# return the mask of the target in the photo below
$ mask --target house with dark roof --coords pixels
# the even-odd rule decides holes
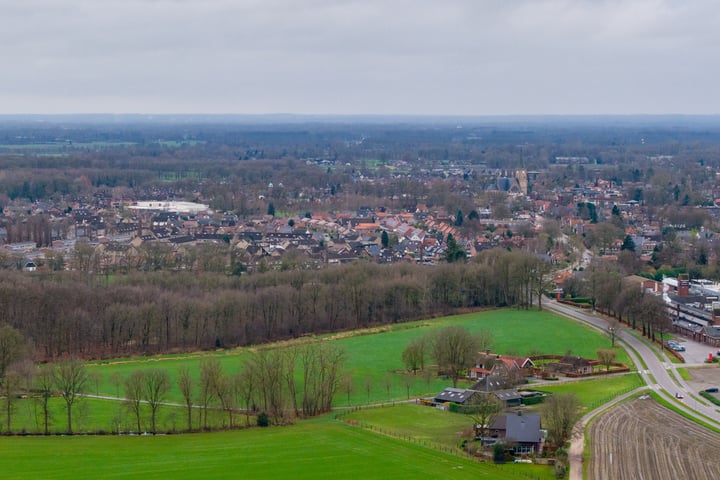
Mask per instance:
[[[486,443],[491,444],[499,442],[504,444],[512,450],[514,454],[527,453],[534,454],[538,454],[542,453],[545,435],[541,428],[541,417],[537,414],[527,414],[520,411],[516,413],[496,417],[489,425],[488,433],[489,437],[482,439]]]
[[[509,407],[520,406],[522,403],[522,395],[516,390],[510,389],[505,390],[501,390],[493,392],[496,398],[502,402],[505,407]]]
[[[461,405],[466,404],[472,397],[478,393],[477,391],[469,389],[464,389],[448,387],[434,398],[434,402],[441,403],[452,402]]]
[[[556,374],[563,374],[567,375],[572,374],[576,374],[584,375],[593,373],[593,367],[591,362],[587,359],[577,356],[564,356],[557,361],[546,365],[545,370],[548,372]]]

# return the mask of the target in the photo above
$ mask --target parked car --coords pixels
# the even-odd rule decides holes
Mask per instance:
[[[718,393],[719,390],[718,387],[710,387],[705,389],[705,392],[712,393]]]
[[[686,351],[685,347],[682,345],[676,345],[670,348],[673,348],[671,349],[678,352],[682,352]]]

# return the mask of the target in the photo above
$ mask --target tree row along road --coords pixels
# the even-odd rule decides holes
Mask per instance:
[[[715,407],[707,403],[703,398],[691,393],[691,389],[683,379],[676,373],[674,364],[660,360],[651,346],[645,340],[635,336],[631,330],[621,328],[616,334],[617,340],[627,346],[629,355],[639,370],[644,381],[651,388],[670,401],[675,402],[675,406],[681,411],[698,420],[702,421],[720,429],[720,414]],[[610,324],[603,316],[588,314],[575,308],[564,305],[553,300],[544,304],[547,309],[568,318],[588,325],[602,332],[607,332]],[[571,449],[570,462],[571,480],[582,479],[582,457],[583,439],[575,437]],[[684,400],[676,400],[673,393],[678,391],[683,391],[687,393]],[[575,431],[582,434],[582,428]],[[643,362],[647,367],[646,371],[643,366]]]

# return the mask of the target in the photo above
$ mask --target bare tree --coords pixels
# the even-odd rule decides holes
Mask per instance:
[[[184,400],[187,412],[187,419],[188,431],[192,431],[192,421],[193,399],[193,389],[194,385],[193,380],[187,367],[181,367],[179,371],[178,380],[178,385]]]
[[[551,443],[558,447],[563,447],[570,438],[573,427],[580,417],[581,413],[581,405],[579,400],[575,394],[571,393],[555,394],[548,397],[543,404],[542,411],[543,424],[548,432],[548,438]]]
[[[298,348],[294,346],[284,350],[285,357],[285,366],[284,373],[290,399],[289,400],[293,408],[296,417],[299,416],[298,404],[296,392],[296,383],[295,374],[296,360],[298,356]]]
[[[636,323],[638,319],[638,311],[637,306],[640,302],[642,294],[639,288],[633,286],[627,281],[623,281],[621,291],[615,302],[614,307],[619,318],[622,322],[624,316],[626,322],[631,325],[633,330],[636,328]]]
[[[40,367],[38,373],[35,378],[35,388],[40,392],[40,400],[43,417],[44,435],[49,435],[49,421],[50,417],[49,402],[54,385],[54,381],[53,368],[47,364]]]
[[[416,378],[414,376],[404,375],[403,374],[402,382],[406,389],[407,398],[409,401],[410,397],[411,391],[414,386],[416,382]]]
[[[123,379],[121,374],[119,372],[115,371],[109,377],[109,382],[115,387],[116,393],[116,397],[120,398],[120,388],[123,383]]]
[[[471,399],[469,406],[472,412],[471,417],[474,423],[474,431],[476,436],[481,437],[487,436],[489,426],[497,416],[503,409],[503,403],[496,397],[494,393],[485,392],[474,395]]]
[[[202,408],[203,418],[202,425],[206,430],[208,426],[208,412],[209,406],[216,395],[218,379],[222,374],[222,367],[218,359],[214,358],[205,358],[200,363],[200,400]]]
[[[102,375],[99,371],[95,370],[90,370],[88,373],[88,382],[92,384],[95,387],[94,390],[95,395],[99,395],[99,386],[102,380]]]
[[[637,305],[636,314],[640,318],[644,335],[654,341],[656,332],[656,327],[660,325],[663,332],[667,331],[669,322],[665,314],[665,305],[661,297],[654,295],[645,293],[641,295],[641,300],[639,305]]]
[[[235,392],[236,388],[235,383],[236,379],[224,373],[221,373],[216,382],[216,395],[220,403],[222,410],[228,414],[228,426],[232,429],[234,425],[233,418],[233,414],[236,408],[236,397]]]
[[[354,390],[354,383],[352,375],[346,373],[342,378],[340,382],[340,389],[346,394],[347,398],[347,405],[350,406],[350,397]]]
[[[55,373],[55,384],[66,403],[67,419],[67,433],[72,435],[72,409],[78,395],[84,388],[87,381],[87,372],[85,367],[78,359],[72,359],[58,364]]]
[[[142,433],[141,421],[143,397],[145,381],[145,375],[143,371],[139,370],[135,370],[125,380],[125,401],[128,408],[135,417],[136,421],[137,429],[138,434]]]
[[[284,378],[285,361],[285,357],[281,351],[276,350],[263,350],[254,355],[252,359],[255,375],[258,395],[257,397],[262,409],[272,418],[275,423],[279,423],[284,418],[286,402],[287,402]]]
[[[4,407],[6,418],[6,423],[7,433],[11,433],[11,421],[12,415],[15,410],[15,404],[18,398],[18,393],[22,383],[22,379],[19,373],[11,368],[7,370],[0,389],[4,398]]]
[[[494,343],[494,337],[491,331],[483,329],[474,334],[474,335],[477,340],[477,347],[478,351],[482,351],[486,352],[492,350]]]
[[[303,396],[302,400],[303,414],[310,416],[329,411],[332,406],[332,400],[340,384],[340,378],[339,374],[344,358],[343,352],[331,345],[323,344],[312,344],[304,347],[299,354],[303,378]]]
[[[367,402],[369,405],[370,401],[370,397],[374,382],[374,381],[373,377],[368,375],[363,380],[363,385],[365,392],[366,390],[367,398]]]
[[[666,333],[671,329],[672,325],[672,321],[662,308],[657,308],[656,312],[651,319],[652,339],[655,340],[655,333],[659,334],[660,337],[661,349],[664,344],[664,338]]]
[[[605,366],[607,371],[609,371],[611,365],[617,356],[617,352],[613,349],[599,349],[596,353],[599,361]]]
[[[170,379],[168,373],[165,369],[150,369],[144,373],[144,397],[150,407],[151,415],[151,430],[153,434],[156,433],[156,422],[157,412],[159,408],[165,400],[170,388]]]
[[[72,256],[72,267],[80,272],[89,273],[97,272],[98,262],[98,256],[95,251],[95,248],[86,241],[80,241],[75,244],[74,252]]]
[[[7,368],[12,364],[18,361],[24,356],[25,352],[23,336],[20,331],[4,323],[0,328],[0,383],[3,379]]]
[[[250,426],[250,414],[253,409],[253,399],[255,392],[255,380],[256,375],[253,363],[247,362],[238,375],[236,381],[237,391],[245,410],[246,416],[246,426]]]
[[[344,363],[345,355],[343,351],[332,345],[324,344],[317,344],[319,355],[321,385],[320,400],[321,412],[327,412],[331,410],[333,399],[339,387],[341,369]]]
[[[388,373],[383,376],[382,381],[383,387],[385,388],[386,392],[386,400],[389,400],[391,397],[391,390],[393,385],[393,381],[394,379],[392,375]]]
[[[463,372],[468,368],[473,365],[478,353],[479,340],[466,329],[459,326],[451,326],[439,331],[434,338],[432,351],[433,356],[441,371],[451,377],[453,383],[453,387],[456,387],[459,379]]]
[[[427,387],[429,387],[436,375],[432,369],[429,368],[424,370],[422,375],[423,379],[424,380]]]
[[[423,337],[414,340],[402,351],[402,359],[406,368],[414,374],[416,374],[418,370],[423,370],[425,365],[426,351],[427,340]]]

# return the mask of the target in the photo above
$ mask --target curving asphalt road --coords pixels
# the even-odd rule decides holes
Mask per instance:
[[[673,364],[660,352],[658,347],[649,343],[637,333],[621,325],[616,335],[616,341],[624,345],[646,384],[667,400],[675,403],[678,409],[690,416],[720,429],[720,412],[717,407],[698,395],[688,385],[677,373],[676,366],[686,367],[686,364]],[[544,302],[543,306],[548,310],[584,324],[603,332],[608,332],[609,323],[604,316],[591,314],[579,309],[561,304],[554,300]],[[571,480],[582,480],[582,463],[583,439],[581,435],[585,424],[596,412],[590,412],[576,428],[569,455]],[[684,398],[678,399],[674,396],[679,392]]]

